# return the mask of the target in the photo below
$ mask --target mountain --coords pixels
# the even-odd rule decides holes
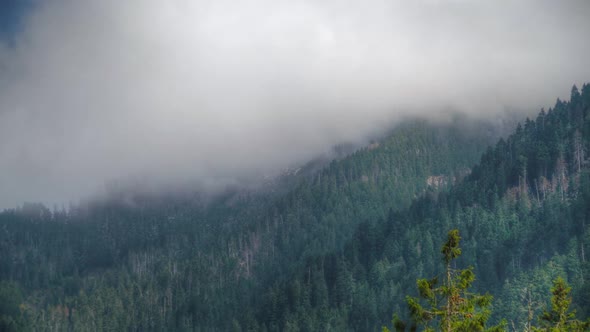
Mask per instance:
[[[0,213],[0,324],[8,330],[158,330],[375,331],[390,321],[392,312],[405,313],[404,296],[415,287],[416,277],[441,273],[437,239],[453,227],[461,230],[464,254],[457,264],[472,265],[478,278],[475,289],[495,295],[493,322],[505,317],[514,327],[526,320],[524,294],[533,301],[538,312],[547,301],[551,280],[557,275],[566,277],[572,286],[578,313],[587,317],[590,313],[587,254],[590,249],[590,176],[586,154],[590,137],[590,85],[584,85],[581,92],[574,86],[570,101],[557,101],[553,108],[519,124],[509,137],[499,138],[501,131],[491,124],[457,117],[446,123],[433,124],[422,120],[407,121],[365,147],[325,165],[318,161],[296,171],[287,172],[274,184],[278,190],[231,190],[206,201],[195,195],[165,197],[138,195],[126,200],[114,199],[83,204],[64,211],[51,211],[36,203]]]
[[[440,274],[443,268],[438,262],[440,244],[433,241],[451,228],[459,228],[464,238],[464,255],[460,264],[472,265],[478,278],[477,288],[497,295],[495,321],[505,318],[518,329],[527,319],[527,301],[531,300],[537,313],[547,301],[551,282],[556,276],[566,276],[574,286],[577,310],[588,317],[589,286],[586,281],[590,272],[586,257],[590,242],[588,227],[590,201],[588,161],[585,156],[590,132],[589,106],[590,102],[590,86],[584,85],[581,95],[574,86],[570,102],[557,101],[555,107],[547,112],[542,111],[534,121],[528,119],[506,140],[502,139],[483,154],[480,162],[463,181],[436,195],[426,195],[413,201],[409,208],[389,215],[386,221],[371,220],[358,226],[353,237],[341,250],[309,260],[307,266],[291,279],[266,291],[268,300],[260,313],[265,325],[284,329],[288,326],[306,330],[375,330],[390,320],[392,312],[405,313],[404,297],[409,289],[415,289],[415,276]],[[314,301],[317,293],[323,294],[323,301]]]

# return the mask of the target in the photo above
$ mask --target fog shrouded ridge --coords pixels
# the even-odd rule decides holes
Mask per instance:
[[[25,201],[62,202],[97,193],[109,181],[133,178],[167,188],[190,182],[208,189],[234,183],[240,178],[266,174],[309,159],[340,142],[356,141],[409,115],[438,117],[446,110],[456,110],[473,115],[491,117],[508,109],[537,110],[551,105],[557,97],[567,97],[572,84],[590,79],[590,43],[585,41],[590,30],[590,4],[586,1],[469,1],[465,0],[395,1],[269,1],[196,1],[190,0],[95,1],[49,0],[34,2],[9,42],[0,43],[0,207],[12,207]]]

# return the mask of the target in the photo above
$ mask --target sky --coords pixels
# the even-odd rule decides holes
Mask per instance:
[[[590,26],[590,2],[583,0],[470,0],[317,0],[313,1],[253,0],[162,0],[97,1],[57,0],[32,1],[0,0],[0,208],[14,207],[26,201],[59,204],[97,195],[111,186],[139,183],[155,188],[187,187],[212,191],[304,162],[342,142],[358,142],[408,116],[443,117],[451,111],[492,119],[509,110],[535,111],[552,106],[557,98],[567,99],[572,85],[590,81],[590,43],[586,42]]]
[[[10,39],[17,31],[19,27],[21,21],[21,17],[27,12],[32,5],[34,0],[2,0],[0,3],[0,38],[6,39]]]

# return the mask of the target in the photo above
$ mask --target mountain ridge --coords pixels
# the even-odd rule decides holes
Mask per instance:
[[[588,233],[589,179],[585,154],[588,146],[590,86],[584,85],[581,93],[574,87],[570,102],[559,101],[549,110],[517,127],[512,135],[487,148],[490,140],[481,126],[462,127],[456,123],[445,126],[419,121],[401,124],[391,135],[292,182],[292,188],[284,193],[241,197],[230,193],[205,207],[188,199],[176,201],[149,200],[133,206],[105,203],[74,211],[53,212],[36,205],[0,213],[0,286],[17,303],[1,313],[25,329],[58,326],[58,330],[126,329],[131,330],[375,330],[391,319],[391,312],[404,312],[403,297],[418,275],[435,275],[438,270],[434,238],[457,226],[465,236],[464,255],[459,263],[474,265],[478,280],[475,288],[487,289],[498,295],[498,313],[518,324],[519,293],[509,286],[509,279],[520,289],[540,274],[535,294],[541,303],[547,296],[539,294],[549,276],[559,272],[570,277],[578,301],[590,292],[584,280],[589,266],[582,253],[590,250]]]

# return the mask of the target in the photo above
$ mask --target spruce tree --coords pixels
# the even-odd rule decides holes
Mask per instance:
[[[551,289],[552,294],[550,310],[545,310],[540,317],[540,321],[541,327],[533,327],[533,331],[538,332],[582,332],[590,330],[590,321],[583,322],[575,318],[575,311],[570,311],[569,307],[571,303],[571,298],[569,295],[571,289],[564,279],[560,277],[553,281],[553,286]]]
[[[439,285],[439,276],[431,279],[417,279],[417,286],[419,294],[418,298],[408,296],[406,299],[411,316],[411,324],[407,324],[394,315],[393,325],[396,331],[401,332],[406,331],[406,326],[411,331],[416,331],[418,326],[422,326],[424,331],[435,331],[437,325],[439,330],[447,332],[456,331],[472,332],[477,331],[503,331],[505,322],[486,329],[486,323],[491,313],[489,307],[492,301],[492,296],[488,294],[482,295],[470,292],[469,289],[475,280],[472,266],[466,269],[453,269],[453,262],[462,254],[459,245],[461,239],[458,230],[450,230],[447,240],[442,247],[441,251],[445,265],[445,273],[442,285]],[[384,332],[390,331],[387,327],[383,327]]]

